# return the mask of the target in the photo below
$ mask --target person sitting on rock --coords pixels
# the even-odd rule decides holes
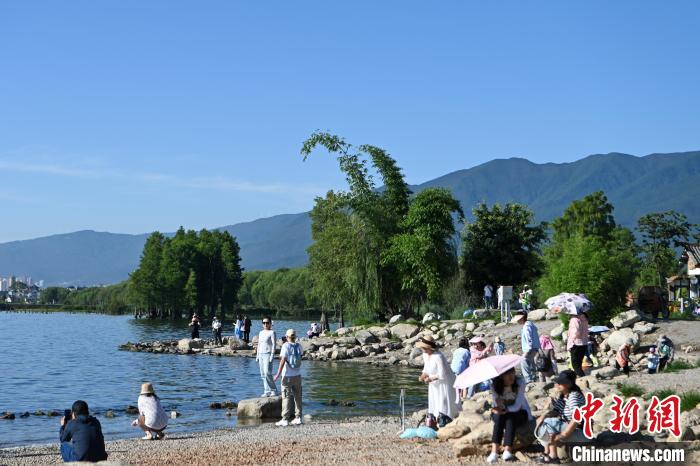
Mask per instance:
[[[89,415],[89,409],[87,403],[81,400],[77,400],[72,405],[70,418],[65,417],[61,418],[60,438],[60,451],[64,462],[70,462],[81,461],[94,462],[106,460],[108,456],[105,450],[105,444],[100,422],[94,417]]]
[[[476,364],[481,360],[489,356],[493,349],[493,345],[486,346],[486,345],[482,337],[478,336],[473,338],[468,342],[471,344],[470,351],[471,356],[470,359],[470,365]],[[475,392],[486,390],[488,388],[486,384],[478,384],[480,385],[468,387],[468,397],[471,398]]]
[[[661,335],[658,340],[656,350],[656,352],[659,356],[659,366],[658,371],[660,372],[664,370],[668,364],[672,362],[675,356],[675,348],[673,342],[665,335]]]
[[[142,440],[159,440],[165,437],[164,429],[167,427],[168,419],[167,415],[160,402],[159,397],[155,394],[153,385],[147,382],[142,384],[140,395],[138,399],[138,405],[139,417],[132,422],[132,426],[138,426],[146,433]]]
[[[511,450],[514,442],[517,429],[528,422],[532,417],[530,408],[525,395],[526,382],[521,378],[517,377],[514,368],[491,380],[492,407],[491,411],[494,424],[492,438],[492,450],[486,461],[493,463],[498,460],[498,448],[503,440],[504,450],[502,457],[504,461],[515,460]]]
[[[615,360],[615,366],[618,370],[622,370],[629,378],[630,372],[631,360],[630,356],[633,343],[632,339],[628,338],[623,345],[621,345],[617,352]]]
[[[573,414],[576,409],[585,405],[585,397],[576,383],[576,373],[571,370],[565,370],[560,373],[555,380],[555,387],[560,395],[552,403],[550,412],[539,417],[536,424],[535,433],[538,440],[543,446],[545,450],[538,460],[539,463],[552,464],[560,464],[557,454],[557,447],[564,443],[570,443],[583,442],[587,440],[582,431],[580,424],[573,420]]]
[[[649,353],[647,357],[647,372],[650,374],[655,374],[658,368],[660,359],[656,351],[656,347],[649,348]]]

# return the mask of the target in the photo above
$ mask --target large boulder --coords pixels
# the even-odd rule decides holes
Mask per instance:
[[[438,316],[435,313],[429,312],[425,314],[422,320],[422,323],[425,324],[428,322],[438,320]]]
[[[476,328],[476,324],[473,322],[467,322],[465,326],[465,331],[469,332],[473,332]]]
[[[277,396],[273,397],[257,398],[242,400],[238,403],[237,412],[238,418],[276,419],[281,418],[282,400],[282,396]]]
[[[611,366],[607,366],[593,371],[593,375],[598,379],[606,380],[614,377],[618,375],[619,371],[615,367]]]
[[[543,320],[546,318],[547,310],[548,309],[536,309],[529,312],[528,313],[528,317],[527,315],[528,320],[535,321]]]
[[[378,326],[374,326],[367,329],[366,330],[370,332],[370,333],[378,338],[388,338],[392,337],[390,332],[387,328]]]
[[[341,327],[336,330],[336,334],[339,336],[343,336],[348,334],[352,332],[351,328],[343,327]]]
[[[389,321],[390,324],[395,324],[401,321],[405,320],[403,316],[399,314],[391,317]]]
[[[471,426],[471,430],[466,436],[462,437],[466,444],[475,445],[483,445],[490,444],[492,435],[493,427],[492,422],[488,421],[483,421],[482,423]]]
[[[635,333],[638,333],[643,335],[648,334],[653,332],[656,328],[652,323],[648,322],[644,322],[640,321],[640,322],[635,323],[632,329]]]
[[[629,327],[642,320],[642,315],[636,310],[633,309],[628,311],[621,313],[614,317],[610,320],[613,326],[618,329]]]
[[[198,338],[196,339],[185,338],[178,341],[178,350],[183,352],[187,352],[194,349],[204,349],[204,340]]]
[[[565,329],[564,325],[562,324],[560,325],[555,327],[551,330],[550,335],[553,339],[560,336],[564,333]]]
[[[403,324],[398,324],[390,328],[391,335],[394,337],[399,338],[403,340],[406,339],[411,338],[418,334],[419,330],[418,326],[410,324],[402,323]]]
[[[631,339],[633,344],[633,348],[637,347],[639,343],[639,335],[630,328],[622,328],[622,329],[615,331],[610,334],[606,340],[606,342],[610,347],[613,350],[617,351],[627,340],[627,339]]]
[[[441,440],[447,440],[461,437],[469,433],[471,429],[469,426],[452,421],[452,422],[446,425],[438,430],[438,438]]]
[[[356,345],[357,344],[357,340],[355,337],[351,336],[346,336],[348,337],[342,337],[335,339],[335,343],[342,346],[351,347]]]
[[[365,345],[379,342],[379,338],[372,333],[368,330],[363,330],[356,333],[355,336],[356,340],[362,345]]]

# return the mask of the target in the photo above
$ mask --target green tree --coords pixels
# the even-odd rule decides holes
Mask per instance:
[[[413,308],[415,303],[420,303],[428,300],[433,302],[441,300],[444,283],[457,271],[457,248],[454,240],[455,228],[452,214],[457,214],[461,220],[464,215],[459,203],[448,190],[440,188],[431,188],[420,192],[411,202],[407,213],[400,223],[400,232],[392,237],[382,260],[386,264],[392,265],[400,278],[400,283],[403,299],[402,306],[409,309]]]
[[[540,246],[546,236],[546,227],[545,223],[533,224],[534,215],[526,206],[514,203],[508,203],[504,206],[496,204],[490,209],[484,202],[473,209],[474,220],[466,224],[462,234],[462,258],[461,263],[466,289],[476,296],[481,296],[485,284],[500,285],[518,285],[531,281],[541,273],[542,263],[540,256]]]
[[[667,212],[651,213],[640,217],[637,224],[637,229],[641,237],[644,264],[642,270],[641,277],[659,286],[665,286],[665,277],[672,275],[677,268],[676,255],[673,248],[683,247],[688,243],[693,233],[694,225],[690,223],[685,215],[674,211],[665,211]]]
[[[189,270],[188,278],[184,287],[184,293],[185,303],[189,311],[190,318],[194,312],[197,308],[199,304],[197,286],[197,280],[196,273],[194,269]]]
[[[163,288],[160,282],[160,275],[161,263],[165,238],[160,232],[155,232],[147,238],[140,260],[139,266],[130,276],[130,282],[134,295],[142,307],[146,309],[151,316],[156,316],[163,305]]]
[[[597,191],[579,200],[575,200],[568,206],[563,215],[552,222],[554,232],[553,237],[554,244],[559,243],[575,235],[588,236],[597,236],[606,239],[610,237],[616,226],[613,214],[614,208],[602,191]]]
[[[39,299],[39,304],[64,304],[70,292],[67,288],[61,287],[47,287],[41,291]]]
[[[624,305],[626,294],[634,282],[638,260],[632,247],[624,244],[628,239],[607,241],[595,235],[585,236],[579,233],[562,241],[556,254],[549,248],[545,253],[545,272],[539,283],[539,290],[543,297],[553,296],[563,292],[585,293],[594,304],[594,308],[588,315],[592,323],[603,324]],[[618,235],[625,236],[624,232]]]

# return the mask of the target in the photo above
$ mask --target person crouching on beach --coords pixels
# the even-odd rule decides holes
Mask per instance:
[[[502,441],[504,446],[503,461],[510,461],[515,459],[511,450],[514,442],[517,429],[528,422],[532,415],[525,394],[526,383],[522,378],[516,377],[515,369],[513,368],[493,379],[491,391],[492,397],[492,419],[494,423],[492,437],[492,452],[487,458],[487,462],[492,463],[498,461],[498,449]]]
[[[296,342],[296,332],[292,329],[288,329],[286,333],[287,341],[282,346],[280,354],[280,362],[278,370],[274,378],[274,382],[282,375],[282,419],[275,424],[278,426],[297,425],[302,424],[302,396],[301,373],[302,349],[300,344]]]
[[[621,370],[629,377],[631,361],[630,356],[633,343],[633,339],[627,339],[623,345],[618,349],[616,356],[615,367],[619,370]]]
[[[132,422],[132,426],[139,426],[145,433],[144,440],[159,440],[165,437],[164,431],[167,427],[168,419],[167,415],[160,402],[159,398],[155,393],[153,385],[147,382],[142,384],[141,391],[138,402],[139,417]]]
[[[656,351],[656,347],[649,348],[649,353],[647,357],[647,368],[649,374],[655,374],[658,368],[660,359]]]

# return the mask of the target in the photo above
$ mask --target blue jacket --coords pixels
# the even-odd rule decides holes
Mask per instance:
[[[469,365],[470,359],[470,353],[468,349],[464,348],[457,348],[453,353],[452,357],[451,366],[452,371],[457,375],[464,371]]]
[[[522,350],[524,354],[531,350],[535,350],[540,349],[539,337],[537,328],[534,323],[527,320],[523,326],[521,334],[521,340]]]
[[[85,415],[81,415],[70,421],[60,429],[60,441],[72,443],[76,460],[81,461],[88,461],[95,462],[108,459],[105,449],[104,439],[99,421],[94,417]]]

